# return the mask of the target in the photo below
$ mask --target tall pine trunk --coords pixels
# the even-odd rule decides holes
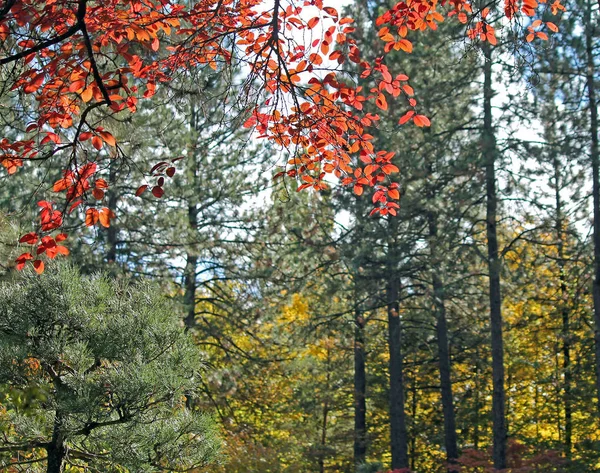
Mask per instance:
[[[490,317],[493,389],[492,398],[493,434],[493,460],[494,468],[500,470],[506,468],[507,435],[505,405],[503,347],[500,281],[500,271],[501,267],[498,248],[497,225],[497,203],[496,180],[496,144],[495,133],[492,123],[492,100],[494,92],[492,85],[492,51],[489,43],[484,43],[483,47],[484,57],[484,79],[483,100],[484,124],[482,138],[483,157],[485,164],[486,198],[486,229],[488,256],[489,286]]]
[[[184,277],[184,304],[186,312],[186,316],[184,322],[187,329],[192,328],[195,324],[195,315],[196,311],[195,307],[197,284],[197,268],[198,258],[190,245],[187,250],[186,255],[186,263]],[[188,160],[187,179],[195,189],[196,183],[197,170],[196,159],[196,147],[194,142],[196,134],[198,131],[195,104],[192,99],[190,106],[190,129],[192,140],[189,144],[189,148],[190,155]],[[198,227],[198,209],[195,200],[188,200],[188,227],[189,235],[195,235]],[[192,195],[188,199],[195,199]]]
[[[365,338],[364,331],[365,321],[361,310],[357,307],[355,311],[354,346],[354,462],[357,466],[364,463],[366,459],[366,379],[365,356]]]
[[[390,388],[389,396],[390,408],[391,452],[392,458],[391,465],[392,469],[408,468],[408,450],[403,373],[403,362],[401,346],[401,323],[399,313],[399,291],[400,281],[393,265],[389,270],[386,292],[387,297],[389,352],[390,357],[389,362]]]
[[[194,254],[192,250],[188,249],[186,256],[186,262],[184,280],[184,304],[186,311],[186,316],[184,320],[186,328],[192,328],[195,324],[195,315],[196,311],[195,307],[197,284],[197,263],[198,257]],[[188,225],[191,232],[194,232],[197,228],[197,209],[195,205],[188,205]]]
[[[585,13],[585,35],[587,67],[586,84],[588,96],[590,119],[591,148],[590,153],[592,167],[593,219],[594,262],[593,295],[595,330],[594,334],[595,342],[596,366],[596,387],[598,416],[600,413],[600,190],[599,173],[600,161],[598,142],[598,116],[595,85],[594,79],[595,69],[593,44],[592,3],[588,2]]]
[[[565,246],[566,237],[564,229],[565,225],[563,213],[563,206],[560,189],[561,175],[560,163],[553,151],[553,166],[555,190],[555,228],[557,243],[559,274],[559,306],[562,322],[561,332],[563,361],[562,368],[564,377],[563,384],[563,396],[565,429],[564,446],[565,456],[570,459],[572,447],[572,403],[571,396],[572,376],[570,364],[571,355],[570,336],[570,315],[567,302],[568,296],[568,292],[566,274],[566,262],[564,244]]]
[[[115,263],[117,255],[117,242],[118,230],[115,224],[111,221],[111,225],[107,228],[107,248],[106,259],[108,263]],[[116,214],[117,212],[117,205],[118,197],[116,188],[107,190],[107,205],[110,210]],[[117,161],[113,159],[109,165],[109,181],[114,187],[117,179]]]
[[[437,225],[437,215],[430,211],[428,218],[430,242],[431,269],[433,293],[433,305],[436,321],[436,329],[439,364],[440,387],[444,426],[444,442],[449,473],[457,471],[453,465],[458,456],[458,451],[451,376],[451,364],[449,348],[445,301],[444,300],[444,284],[437,270],[438,261],[435,255],[436,251]]]

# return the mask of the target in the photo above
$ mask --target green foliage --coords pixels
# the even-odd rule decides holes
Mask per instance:
[[[74,268],[60,265],[40,277],[28,272],[14,282],[0,285],[0,382],[4,388],[3,410],[0,415],[0,428],[6,436],[0,459],[3,469],[26,459],[34,462],[30,468],[40,468],[45,449],[49,455],[55,449],[63,452],[63,461],[71,465],[87,466],[90,471],[147,471],[184,469],[205,464],[216,456],[219,443],[211,417],[188,407],[196,392],[204,362],[201,355],[181,326],[175,308],[154,287],[142,282],[132,285],[99,276],[84,278]]]

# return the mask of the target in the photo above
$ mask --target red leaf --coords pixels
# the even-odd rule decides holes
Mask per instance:
[[[112,219],[116,217],[116,216],[113,211],[106,207],[105,207],[100,210],[99,215],[99,220],[101,225],[107,228],[110,227],[111,218]]]
[[[139,197],[141,195],[147,190],[148,186],[149,185],[143,185],[139,187],[136,192],[135,195]]]
[[[44,263],[44,262],[40,260],[35,260],[33,263],[34,269],[38,275],[43,273],[45,268]]]
[[[21,237],[19,240],[20,243],[24,243],[32,245],[36,243],[37,242],[39,237],[38,237],[37,233],[33,232],[31,232]]]
[[[419,127],[429,127],[431,123],[430,122],[430,121],[426,116],[422,115],[416,115],[414,118],[414,123]]]
[[[108,183],[103,179],[97,179],[95,182],[95,188],[100,189],[104,189],[108,188]]]
[[[164,192],[163,188],[159,186],[154,186],[151,191],[154,196],[158,198],[160,198],[163,196]]]
[[[86,211],[85,224],[88,226],[93,226],[98,222],[99,218],[99,214],[98,210],[94,208],[91,208]]]
[[[400,195],[397,189],[389,189],[388,192],[388,197],[393,199],[398,200],[400,197]]]
[[[116,145],[116,141],[113,135],[108,132],[104,131],[99,131],[97,132],[104,141],[111,146],[115,147]]]
[[[92,139],[92,143],[93,147],[97,149],[97,150],[101,150],[102,146],[102,140],[97,136],[93,136]]]
[[[95,199],[100,200],[104,197],[105,193],[103,190],[97,188],[93,188],[95,189],[92,189],[92,195],[93,195]]]
[[[17,263],[16,268],[18,270],[22,270],[28,260],[33,260],[34,258],[32,254],[28,252],[22,254],[14,261]]]
[[[415,114],[416,113],[412,110],[410,110],[404,115],[400,118],[399,123],[401,125],[402,125],[409,121]]]

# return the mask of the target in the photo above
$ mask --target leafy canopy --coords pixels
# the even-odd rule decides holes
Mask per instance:
[[[136,111],[139,100],[153,98],[157,85],[193,69],[209,67],[219,72],[235,69],[243,71],[240,98],[246,126],[290,152],[288,168],[277,176],[299,179],[298,189],[326,189],[325,175],[331,172],[360,196],[366,187],[373,187],[373,213],[396,215],[399,196],[398,185],[389,176],[399,170],[391,161],[395,153],[377,149],[372,130],[381,118],[367,104],[387,112],[389,100],[403,100],[399,124],[411,122],[422,128],[431,123],[420,111],[407,75],[389,70],[384,56],[394,51],[412,52],[415,32],[432,29],[449,16],[464,24],[466,37],[495,45],[498,41],[493,24],[504,22],[521,29],[523,40],[547,39],[546,30],[556,31],[556,23],[540,20],[565,9],[558,0],[547,6],[545,0],[506,0],[500,13],[488,6],[482,9],[468,0],[414,0],[397,2],[377,19],[378,35],[382,43],[382,56],[366,62],[352,35],[354,22],[320,0],[289,2],[281,0],[105,0],[6,0],[0,9],[0,98],[18,103],[25,126],[0,140],[0,162],[10,175],[31,160],[61,159],[64,176],[52,186],[60,198],[39,200],[40,218],[38,228],[20,239],[36,250],[23,253],[16,261],[20,269],[31,260],[39,273],[44,269],[40,254],[51,258],[69,252],[52,233],[62,227],[68,215],[77,212],[87,226],[110,226],[115,212],[103,203],[109,183],[101,175],[107,168],[106,162],[123,154],[114,136],[105,127],[109,117],[119,117]],[[151,193],[160,199],[165,182],[174,175],[179,157],[157,163],[149,172],[158,180]],[[356,82],[371,76],[373,86],[365,90]],[[145,185],[138,188],[139,195],[149,187]]]

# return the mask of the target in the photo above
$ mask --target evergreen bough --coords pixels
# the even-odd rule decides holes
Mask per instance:
[[[0,285],[0,393],[3,397],[0,409],[0,471],[44,471],[56,473],[79,466],[81,471],[102,472],[186,471],[206,464],[215,458],[219,445],[216,429],[210,417],[189,406],[199,382],[199,371],[203,365],[201,354],[181,325],[175,309],[155,287],[143,282],[134,285],[115,281],[102,276],[84,277],[70,266],[55,266],[40,276],[25,273],[18,280]]]

